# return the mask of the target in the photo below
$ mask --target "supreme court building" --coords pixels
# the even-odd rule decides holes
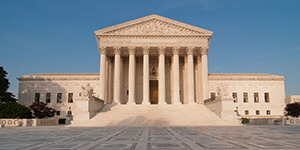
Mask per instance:
[[[209,52],[213,32],[197,27],[156,15],[151,15],[145,17],[95,31],[95,35],[100,53],[100,73],[88,74],[54,74],[48,73],[25,75],[18,78],[20,82],[19,91],[19,100],[21,104],[29,105],[34,101],[41,101],[46,102],[60,111],[59,115],[63,116],[68,109],[72,109],[75,118],[82,119],[89,119],[97,113],[101,114],[101,108],[114,104],[123,109],[122,104],[123,106],[154,105],[158,106],[163,105],[175,106],[180,105],[192,105],[200,109],[208,109],[222,119],[226,119],[230,120],[236,116],[262,116],[266,117],[275,116],[282,116],[285,103],[284,76],[256,73],[245,74],[235,73],[208,73],[208,69],[207,56]]]

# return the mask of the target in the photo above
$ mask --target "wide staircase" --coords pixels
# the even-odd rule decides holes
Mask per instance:
[[[176,105],[175,104],[169,105],[165,104],[151,105],[129,105],[111,104],[107,104],[93,117],[89,120],[85,121],[73,121],[71,126],[230,126],[239,125],[238,121],[227,121],[220,118],[206,107],[202,104],[198,104]]]

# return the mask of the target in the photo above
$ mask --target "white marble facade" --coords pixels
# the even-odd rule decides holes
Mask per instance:
[[[69,93],[73,93],[74,102],[80,96],[83,86],[89,83],[94,90],[93,96],[102,100],[106,103],[116,103],[130,105],[147,104],[162,104],[177,105],[196,104],[201,105],[215,93],[216,97],[220,97],[220,93],[233,99],[233,92],[237,97],[233,104],[238,110],[240,115],[271,115],[282,115],[285,103],[284,77],[276,75],[262,74],[208,74],[208,70],[207,57],[213,32],[156,15],[152,15],[99,30],[95,31],[96,38],[100,53],[100,76],[97,74],[42,74],[24,75],[19,78],[19,102],[28,105],[35,100],[36,93],[40,93],[40,101],[45,101],[46,97],[45,93],[51,93],[51,100],[50,104],[57,109],[65,112],[69,107],[76,108],[75,103],[69,103],[67,99]],[[56,104],[57,93],[62,93],[62,103]],[[248,101],[244,102],[244,93],[247,93]]]

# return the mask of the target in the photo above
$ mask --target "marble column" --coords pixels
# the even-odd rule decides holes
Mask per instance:
[[[207,99],[209,98],[208,83],[208,70],[207,55],[209,48],[207,47],[202,47],[201,49],[201,53],[202,69],[202,89],[203,93],[202,91],[203,100]]]
[[[135,51],[134,47],[130,47],[128,48],[129,54],[129,70],[128,87],[129,93],[128,100],[127,104],[135,104]]]
[[[150,88],[149,81],[149,47],[143,47],[143,55],[144,53],[143,58],[143,104],[150,104],[149,91],[150,93],[149,88]]]
[[[201,55],[197,57],[197,61],[198,65],[197,63],[198,72],[197,77],[198,79],[197,82],[198,80],[197,85],[197,103],[203,103],[203,99],[202,84],[202,66]]]
[[[105,102],[106,102],[105,96],[106,88],[105,89],[106,85],[106,49],[105,47],[101,47],[99,48],[101,56],[100,57],[100,89],[99,98]]]
[[[159,54],[159,104],[166,104],[165,93],[166,89],[165,91],[165,81],[166,83],[165,78],[165,49],[164,47],[160,47],[158,48]]]
[[[187,72],[188,78],[187,76],[188,84],[188,103],[195,104],[195,100],[194,97],[195,99],[194,90],[195,90],[194,85],[194,68],[193,51],[193,47],[187,47],[187,51],[186,51],[188,56],[187,57],[187,68],[188,74]]]
[[[121,82],[121,47],[118,47],[114,48],[115,52],[114,67],[114,102],[116,103],[120,103],[120,98]]]
[[[172,69],[173,73],[173,104],[180,104],[180,78],[179,61],[179,51],[180,47],[174,47],[173,50],[173,65]]]

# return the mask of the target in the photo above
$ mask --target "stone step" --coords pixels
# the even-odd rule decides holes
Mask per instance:
[[[236,122],[234,122],[223,120],[210,110],[202,104],[172,105],[163,104],[153,105],[134,105],[106,104],[99,113],[89,120],[85,121],[73,121],[71,126],[221,126],[225,125],[229,126],[234,125],[240,125]]]

